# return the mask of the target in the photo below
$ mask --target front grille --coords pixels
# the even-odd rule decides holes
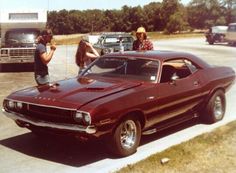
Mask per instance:
[[[73,111],[69,110],[62,109],[56,108],[47,107],[35,105],[25,105],[24,108],[24,113],[22,114],[25,114],[37,120],[41,120],[49,122],[60,123],[69,123],[76,124],[76,123],[73,118]]]
[[[34,56],[35,50],[36,49],[28,49],[24,48],[26,49],[10,49],[9,51],[9,55],[13,57],[21,57],[30,56]]]

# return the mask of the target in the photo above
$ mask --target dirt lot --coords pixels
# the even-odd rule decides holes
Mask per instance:
[[[234,121],[213,131],[212,133],[208,133],[204,134],[184,143],[172,147],[160,153],[155,154],[144,160],[134,165],[129,165],[118,172],[119,173],[154,173],[158,172],[163,173],[201,173],[235,173],[236,171],[236,133],[236,121]],[[163,158],[167,158],[170,160],[164,164],[160,163]]]

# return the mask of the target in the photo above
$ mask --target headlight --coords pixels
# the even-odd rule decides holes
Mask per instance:
[[[6,109],[14,111],[15,110],[19,111],[23,109],[23,103],[22,102],[18,102],[10,100],[4,100],[4,106]]]
[[[91,118],[89,114],[83,114],[83,118],[85,119],[83,119],[85,124],[88,125],[92,124],[91,123]]]
[[[74,114],[74,120],[79,123],[83,123],[83,125],[90,125],[91,123],[91,118],[89,113],[88,112],[78,111]]]
[[[1,50],[1,56],[3,57],[8,56],[8,50],[3,50],[5,49]]]
[[[83,120],[83,116],[82,112],[76,112],[74,116],[74,120],[79,123],[81,123]]]
[[[23,108],[23,104],[20,102],[16,102],[16,106],[15,104],[17,110],[21,110]]]
[[[15,107],[15,103],[12,101],[8,101],[7,106],[8,109],[14,109]]]

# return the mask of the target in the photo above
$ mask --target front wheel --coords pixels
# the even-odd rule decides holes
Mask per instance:
[[[139,145],[141,137],[141,126],[139,121],[135,119],[131,118],[127,118],[121,122],[116,128],[112,136],[111,135],[110,145],[109,147],[111,151],[112,152],[116,155],[120,157],[124,157],[132,154],[136,152],[137,148]]]
[[[204,116],[203,119],[208,123],[214,123],[223,119],[225,113],[226,103],[225,94],[222,90],[218,90],[212,95],[203,112]]]

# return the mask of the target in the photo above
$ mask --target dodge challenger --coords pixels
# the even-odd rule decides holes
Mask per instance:
[[[40,134],[50,133],[72,135],[81,140],[103,139],[112,153],[120,157],[124,157],[135,153],[140,142],[142,135],[146,135],[154,133],[158,131],[195,118],[198,118],[208,123],[214,123],[223,119],[226,108],[226,99],[225,94],[230,88],[235,80],[235,73],[233,69],[229,67],[210,65],[202,59],[189,53],[168,51],[129,51],[107,54],[102,56],[89,65],[83,73],[76,77],[51,83],[47,85],[31,87],[17,91],[7,96],[3,102],[3,111],[6,116],[14,120],[18,126],[27,128],[37,135]]]

